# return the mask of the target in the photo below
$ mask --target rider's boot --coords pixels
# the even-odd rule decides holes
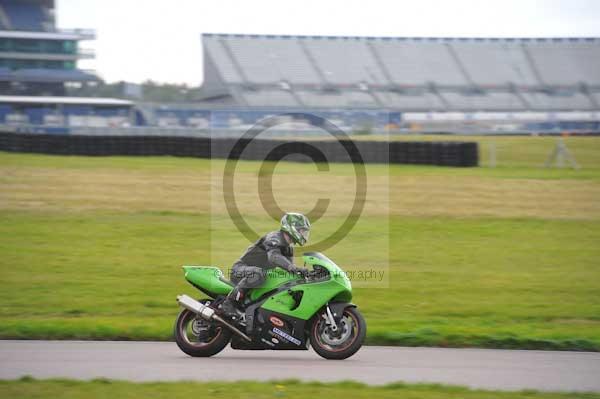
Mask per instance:
[[[221,309],[226,315],[233,316],[243,313],[240,311],[241,305],[241,301],[245,295],[241,287],[240,289],[239,283],[227,296],[223,302],[220,306]]]

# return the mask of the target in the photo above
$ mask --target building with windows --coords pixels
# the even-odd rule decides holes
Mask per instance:
[[[0,92],[4,94],[25,95],[65,95],[65,85],[97,81],[98,79],[94,73],[77,68],[77,61],[86,58],[93,58],[93,53],[80,46],[80,41],[95,39],[95,33],[90,30],[60,30],[56,28],[54,20],[54,0],[0,0]]]
[[[66,30],[57,28],[55,24],[55,2],[51,0],[0,0],[0,124],[9,127],[28,125],[45,126],[51,129],[74,126],[120,127],[135,124],[136,118],[132,102],[115,99],[65,97],[66,89],[69,85],[95,84],[99,79],[94,72],[77,68],[77,60],[93,58],[94,54],[80,45],[81,41],[92,40],[96,37],[94,31],[83,29]]]

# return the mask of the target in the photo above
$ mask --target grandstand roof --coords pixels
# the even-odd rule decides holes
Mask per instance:
[[[335,108],[388,108],[406,110],[570,110],[600,109],[600,38],[421,38],[300,36],[216,34],[204,34],[203,39],[205,62],[204,89],[208,96],[222,100],[231,97],[239,106]]]
[[[23,104],[72,104],[83,105],[110,106],[129,106],[133,105],[133,102],[125,100],[110,98],[91,98],[83,97],[39,96],[6,96],[0,95],[0,103]]]

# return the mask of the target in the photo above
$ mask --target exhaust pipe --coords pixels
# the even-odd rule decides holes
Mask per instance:
[[[197,301],[190,297],[186,295],[180,295],[176,297],[179,305],[209,321],[215,321],[225,326],[233,332],[248,342],[252,341],[250,337],[249,337],[237,328],[216,314],[214,309]]]

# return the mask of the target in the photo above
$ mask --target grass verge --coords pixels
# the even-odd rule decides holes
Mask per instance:
[[[252,381],[242,381],[233,383],[215,382],[206,383],[190,382],[164,383],[133,383],[101,379],[86,382],[60,379],[44,380],[36,380],[28,377],[15,381],[0,381],[0,398],[8,398],[17,399],[21,398],[42,399],[59,397],[65,399],[92,398],[145,398],[149,399],[206,398],[216,399],[221,398],[304,398],[314,396],[332,398],[383,398],[428,399],[440,398],[451,399],[599,399],[600,393],[552,393],[529,390],[513,392],[506,392],[486,390],[473,390],[463,387],[434,384],[416,384],[394,383],[382,386],[371,386],[349,381],[334,383],[304,383],[293,380],[285,380],[261,383]]]
[[[596,290],[599,272],[595,266],[600,250],[594,243],[600,239],[599,221],[472,219],[395,217],[390,219],[391,239],[395,244],[390,251],[389,287],[354,289],[354,299],[369,323],[368,343],[416,346],[468,346],[543,349],[600,350],[600,304]],[[0,338],[64,338],[168,340],[177,311],[174,296],[180,293],[192,294],[197,291],[184,281],[180,268],[181,264],[206,264],[210,238],[224,245],[213,245],[215,263],[223,266],[231,263],[236,255],[228,252],[227,248],[244,246],[243,239],[229,229],[207,231],[208,215],[177,213],[70,213],[2,212],[0,252],[6,265],[0,272],[4,287],[0,294]],[[334,250],[332,257],[344,266],[362,265],[368,253],[341,247]],[[376,231],[381,222],[377,217],[361,221],[369,230]],[[375,252],[380,242],[375,239],[361,244]]]

